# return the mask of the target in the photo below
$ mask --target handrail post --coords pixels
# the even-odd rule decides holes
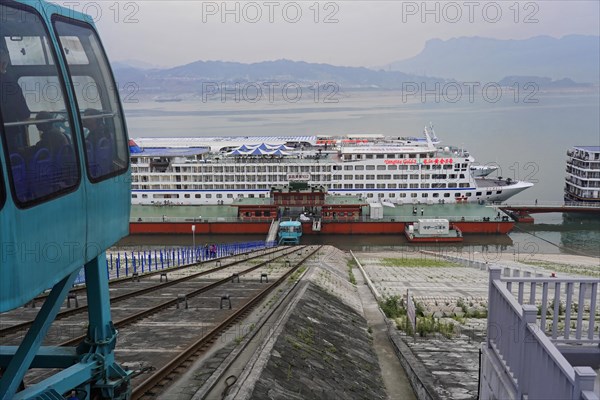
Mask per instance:
[[[496,289],[494,285],[494,281],[499,281],[501,277],[501,273],[502,269],[496,266],[490,266],[489,271],[488,296],[488,312],[487,337],[487,344],[488,348],[492,348],[491,344],[492,328],[497,327],[497,321],[494,320],[497,318],[496,311]]]
[[[587,391],[593,392],[594,388],[594,382],[596,378],[596,374],[591,367],[574,367],[575,374],[575,378],[572,398],[578,400],[582,399],[582,392]]]
[[[529,325],[532,324],[532,329],[538,329],[536,324],[537,314],[537,307],[533,305],[522,305],[523,317],[520,323],[518,335],[519,335],[521,351],[521,358],[519,367],[520,371],[517,379],[519,386],[518,390],[519,396],[518,395],[519,400],[524,395],[529,394],[529,370],[535,364],[535,360],[531,360],[531,357],[535,357],[535,352],[529,350],[531,345],[536,340],[532,337],[533,333],[529,329]]]

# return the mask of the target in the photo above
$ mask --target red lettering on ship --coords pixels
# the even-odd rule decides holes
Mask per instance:
[[[416,159],[393,159],[391,160],[384,160],[384,164],[389,165],[414,165],[418,163]],[[426,165],[438,164],[453,164],[453,158],[436,158],[434,159],[422,159],[422,163]]]
[[[438,164],[453,164],[453,159],[451,158],[436,158],[434,159],[425,159],[423,160],[423,164],[427,165]]]

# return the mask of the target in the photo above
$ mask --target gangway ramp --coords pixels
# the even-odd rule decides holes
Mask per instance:
[[[266,242],[273,242],[277,240],[277,236],[279,228],[279,220],[274,219],[271,224],[266,240]]]

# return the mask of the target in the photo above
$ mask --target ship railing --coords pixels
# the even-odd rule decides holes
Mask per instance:
[[[598,308],[597,301],[598,279],[590,278],[573,279],[543,278],[514,278],[501,277],[502,269],[492,265],[489,269],[489,305],[487,335],[487,345],[503,368],[518,399],[529,398],[547,399],[554,398],[591,400],[599,398],[593,393],[596,374],[590,366],[572,366],[563,355],[569,353],[571,358],[573,354],[588,354],[593,359],[600,343],[600,338],[594,329]],[[554,295],[554,302],[548,303],[550,292]],[[517,286],[517,297],[512,293],[513,285]],[[565,288],[565,302],[560,288]],[[536,295],[541,287],[541,299]],[[574,321],[570,318],[574,314],[578,315]],[[571,332],[573,322],[575,325],[574,332]],[[578,301],[574,302],[574,291]]]
[[[453,223],[462,222],[503,222],[502,217],[492,216],[487,217],[479,216],[446,215],[442,216],[426,215],[421,215],[418,212],[417,215],[407,215],[387,216],[375,219],[371,218],[367,215],[359,216],[337,215],[334,217],[331,215],[319,215],[319,217],[326,221],[347,221],[349,220],[357,222],[414,222],[418,219],[446,219]],[[250,217],[239,218],[237,217],[208,217],[202,216],[202,219],[195,218],[171,216],[166,215],[164,216],[142,217],[130,217],[130,223],[161,223],[163,222],[174,223],[243,223],[270,222],[274,216]]]
[[[538,202],[527,203],[505,202],[491,202],[488,204],[501,207],[530,207],[534,208],[536,207],[540,208],[547,207],[569,207],[574,208],[578,207],[583,208],[600,208],[600,203],[598,204],[586,202],[570,201],[542,201]]]

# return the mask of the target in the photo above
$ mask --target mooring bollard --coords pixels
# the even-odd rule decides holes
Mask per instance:
[[[239,275],[238,273],[233,273],[232,276],[232,282],[233,284],[236,279],[237,279],[238,284],[240,282]]]
[[[162,282],[162,278],[164,277],[165,278],[165,282],[169,282],[168,281],[167,273],[161,273],[160,276],[160,282]]]
[[[139,273],[135,272],[132,275],[132,281],[135,281],[140,282],[140,278]]]
[[[260,283],[264,282],[263,281],[263,277],[265,278],[265,282],[268,283],[268,275],[267,273],[263,273],[261,274]]]

